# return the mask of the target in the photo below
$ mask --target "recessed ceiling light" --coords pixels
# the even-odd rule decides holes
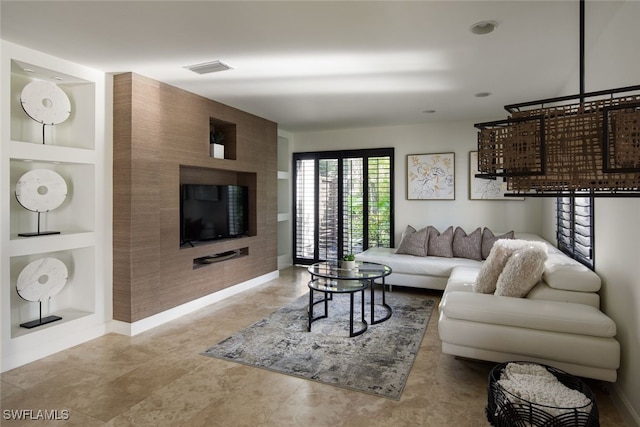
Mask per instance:
[[[428,110],[423,110],[422,113],[427,114],[431,114],[436,112],[436,110],[430,109],[426,109]]]
[[[35,70],[28,68],[27,68],[22,69],[26,72],[30,73],[34,73],[35,71]]]
[[[210,73],[223,71],[228,70],[232,68],[218,60],[214,61],[182,67],[192,71],[199,74],[206,74]]]
[[[476,97],[481,98],[490,96],[492,94],[489,92],[480,92],[473,95]]]
[[[470,31],[474,34],[479,35],[483,35],[488,34],[494,31],[498,24],[494,21],[482,21],[474,24],[470,27]]]

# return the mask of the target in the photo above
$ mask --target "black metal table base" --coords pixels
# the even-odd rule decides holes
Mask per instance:
[[[365,306],[364,289],[358,291],[349,293],[350,301],[350,312],[349,337],[354,337],[363,334],[368,329],[368,325],[365,319],[365,313],[364,308]],[[317,301],[314,301],[314,289],[310,287],[309,295],[308,332],[310,332],[312,323],[321,319],[328,318],[328,302],[333,300],[333,293],[329,291],[318,291],[323,294],[323,298]],[[361,292],[361,322],[363,326],[359,330],[355,330],[354,323],[354,297],[356,292]],[[324,303],[324,314],[316,316],[313,315],[314,306],[321,303]]]
[[[336,261],[322,261],[312,265],[307,269],[311,275],[311,281],[307,284],[310,289],[308,315],[308,331],[311,331],[311,326],[314,321],[328,317],[328,303],[332,298],[334,293],[350,293],[350,337],[356,336],[365,332],[369,326],[381,323],[389,319],[392,315],[392,309],[386,302],[386,290],[385,277],[392,273],[391,267],[385,265],[371,262],[357,262],[355,268],[347,269]],[[361,322],[363,327],[354,332],[354,296],[355,292],[361,292]],[[375,279],[382,278],[382,302],[376,306],[375,295]],[[371,287],[370,302],[370,324],[365,319],[366,315],[365,310],[365,291],[367,287]],[[314,306],[324,302],[324,314],[315,316],[313,314]],[[314,291],[323,292],[323,298],[318,301],[314,301]],[[376,308],[377,312],[378,318],[376,318]]]
[[[371,291],[371,320],[370,324],[373,325],[381,323],[389,319],[392,315],[392,310],[390,306],[386,302],[386,296],[385,289],[386,287],[384,277],[382,279],[382,302],[381,306],[386,310],[386,314],[382,317],[378,319],[375,319],[375,306],[376,308],[375,299],[375,295],[374,291],[375,283],[375,279],[371,279],[370,287]]]

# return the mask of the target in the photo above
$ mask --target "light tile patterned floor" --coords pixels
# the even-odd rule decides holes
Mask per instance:
[[[199,352],[260,319],[307,292],[308,275],[305,269],[295,267],[281,271],[281,278],[134,337],[111,334],[2,374],[1,379],[1,425],[6,426],[147,426],[367,426],[488,426],[485,416],[487,378],[493,364],[458,359],[441,353],[437,329],[438,311],[434,310],[424,339],[400,401],[390,400],[203,356]],[[586,381],[597,397],[601,426],[623,426],[624,422],[613,405],[602,382]],[[22,422],[6,420],[7,410],[30,410],[55,411],[62,419],[68,410],[69,419],[52,422],[36,421]],[[430,292],[419,290],[407,290],[413,292]],[[394,292],[405,291],[394,287]],[[437,291],[431,294],[439,299]]]

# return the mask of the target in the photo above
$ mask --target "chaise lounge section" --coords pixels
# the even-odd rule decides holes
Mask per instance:
[[[612,382],[616,380],[620,357],[619,344],[615,338],[617,325],[599,309],[601,280],[593,271],[567,256],[548,242],[536,235],[523,233],[508,233],[496,236],[489,230],[475,231],[468,235],[459,226],[454,233],[451,226],[443,234],[431,227],[424,235],[424,252],[416,246],[422,236],[409,226],[398,249],[372,248],[358,255],[357,260],[382,263],[390,266],[394,272],[386,278],[386,284],[443,290],[438,327],[444,353],[462,357],[497,362],[520,360],[547,364],[575,375]],[[479,292],[478,277],[486,263],[495,243],[506,238],[514,238],[545,250],[545,259],[531,288],[518,297]],[[458,241],[458,251],[453,250],[454,242],[452,237],[450,256],[428,255],[431,236],[441,237],[447,233],[467,238]],[[461,254],[462,242],[474,248],[472,258],[452,256]],[[405,253],[407,236],[413,241],[412,254]],[[477,259],[477,244],[482,255]]]

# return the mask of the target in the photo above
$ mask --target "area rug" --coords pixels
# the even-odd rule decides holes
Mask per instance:
[[[389,320],[375,325],[369,325],[368,330],[360,336],[349,338],[349,295],[335,294],[329,305],[329,317],[312,323],[312,332],[307,332],[308,293],[256,323],[206,350],[203,355],[219,358],[349,389],[398,400],[401,395],[426,329],[435,301],[423,295],[398,292],[388,292],[386,302],[393,308],[393,315]],[[365,319],[370,319],[369,291],[365,291]],[[379,319],[385,314],[383,306],[376,306],[376,315]],[[360,298],[356,297],[356,319],[360,318]],[[313,315],[323,312],[323,304],[317,304]],[[376,303],[380,302],[380,295],[376,292]],[[361,324],[357,321],[354,329],[360,328]]]

